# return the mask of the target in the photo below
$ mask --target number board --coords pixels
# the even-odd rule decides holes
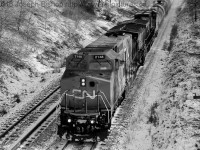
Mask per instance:
[[[83,55],[74,54],[74,58],[78,59],[82,59],[83,57]]]
[[[105,55],[94,55],[94,59],[105,59]]]

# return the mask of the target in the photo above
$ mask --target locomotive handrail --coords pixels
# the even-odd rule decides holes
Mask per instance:
[[[107,98],[104,93],[104,91],[103,93],[100,89],[100,93],[102,93],[110,106],[111,108],[111,106]]]
[[[104,101],[103,97],[100,95],[97,96],[101,97],[102,100],[107,110],[108,112],[109,110],[107,106]]]
[[[100,93],[102,93],[109,105],[111,108],[111,106],[108,100],[105,95],[101,90]],[[73,94],[71,95],[66,93],[67,96],[70,96],[80,99],[80,97],[78,97]],[[100,95],[95,95],[95,97],[93,99],[97,97],[98,96],[102,96]],[[85,96],[90,98],[92,97],[90,96]],[[81,99],[82,99],[82,98],[81,97]]]
[[[103,98],[102,95],[97,95],[100,96],[107,110],[108,114],[108,120],[110,120],[109,111],[109,110],[106,104],[105,103]],[[101,92],[101,91],[100,90],[100,92]],[[103,92],[102,91],[102,93],[103,93]],[[110,105],[110,104],[109,103],[109,105]]]
[[[97,92],[100,92],[102,95],[97,94],[97,96],[95,93],[94,97],[92,97],[88,95],[84,96],[87,97],[92,98],[93,99],[99,96],[99,98],[100,96],[102,100],[108,112],[109,110],[104,99],[105,98],[109,105],[111,108],[111,106],[107,98],[104,93],[105,92],[99,91]],[[78,97],[73,94],[69,94],[67,93],[69,90],[65,92],[64,92],[61,97],[62,100],[63,96],[64,95],[69,96],[80,99],[81,98],[82,100],[82,97]],[[66,98],[65,101],[66,103]]]

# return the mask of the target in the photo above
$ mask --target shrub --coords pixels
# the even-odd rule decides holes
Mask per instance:
[[[6,114],[7,114],[7,110],[6,110],[5,106],[0,106],[0,116],[2,116]]]
[[[155,127],[156,125],[157,127],[158,121],[159,118],[158,117],[155,109],[158,107],[158,103],[156,102],[151,106],[150,111],[150,116],[148,122],[153,123]]]
[[[178,34],[178,25],[176,24],[175,23],[172,27],[171,33],[170,36],[170,40],[172,40],[176,38]]]
[[[18,94],[15,94],[13,98],[14,98],[14,102],[20,103],[21,101]]]
[[[177,37],[178,33],[178,25],[176,24],[175,23],[172,27],[172,29],[170,35],[170,41],[168,49],[169,53],[172,49],[174,44],[174,39]]]
[[[95,11],[95,4],[93,0],[80,0],[81,6],[81,7],[87,11],[87,12],[91,14],[95,14],[94,9]]]
[[[198,24],[192,24],[190,28],[191,30],[192,36],[200,37],[200,28]]]
[[[90,14],[94,15],[95,13],[95,4],[94,0],[72,0],[74,1],[70,0],[66,1],[65,0],[61,0],[61,2],[65,4],[65,8],[63,12],[61,13],[66,17],[71,17],[76,20],[84,19],[83,18],[85,13],[83,12],[85,11]]]
[[[178,16],[180,14],[182,9],[181,6],[177,8],[176,13]]]
[[[45,82],[46,80],[47,79],[43,76],[42,75],[40,82]]]
[[[106,17],[103,19],[110,21],[111,21],[114,16],[111,14],[111,9],[109,8],[107,9],[103,9],[103,14],[102,15]]]
[[[166,40],[163,45],[163,48],[162,48],[164,51],[168,49],[169,44]]]

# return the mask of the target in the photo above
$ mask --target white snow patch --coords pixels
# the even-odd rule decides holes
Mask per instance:
[[[25,59],[22,59],[26,62],[28,62],[28,64],[31,64],[29,65],[37,69],[38,72],[42,73],[53,70],[52,68],[48,68],[48,67],[42,64],[37,60],[36,55],[37,54],[31,54],[29,58]]]

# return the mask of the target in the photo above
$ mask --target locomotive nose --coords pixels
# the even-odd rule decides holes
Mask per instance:
[[[83,111],[87,109],[89,112],[89,110],[93,111],[93,110],[97,111],[101,106],[104,110],[104,107],[108,109],[109,105],[108,103],[110,96],[109,97],[110,89],[110,80],[106,78],[102,78],[102,76],[98,76],[98,74],[86,74],[81,73],[77,74],[74,74],[74,76],[71,75],[69,78],[63,78],[61,84],[61,92],[63,93],[66,91],[68,91],[63,98],[62,103],[61,101],[61,106],[69,108],[71,110],[83,110]],[[109,73],[107,76],[109,77]]]

